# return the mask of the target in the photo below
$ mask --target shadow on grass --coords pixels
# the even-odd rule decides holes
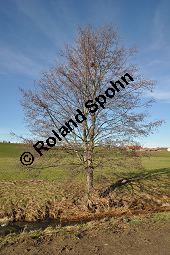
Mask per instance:
[[[162,186],[162,185],[166,187],[168,180],[168,175],[170,175],[170,168],[161,168],[163,169],[146,170],[144,173],[143,171],[138,173],[126,173],[126,175],[127,177],[121,179],[112,184],[104,190],[100,192],[100,197],[105,197],[109,195],[114,190],[123,186],[130,185],[130,186],[133,190],[133,185],[136,185],[140,190],[145,191],[143,190],[149,191],[149,190],[148,186],[146,182],[144,183],[141,181],[148,181],[158,185],[158,188]],[[152,187],[150,187],[150,191],[152,189]],[[155,190],[154,191],[156,194]]]

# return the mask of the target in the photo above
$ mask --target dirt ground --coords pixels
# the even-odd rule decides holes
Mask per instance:
[[[80,231],[70,235],[67,231],[62,233],[62,235],[57,234],[46,237],[32,238],[28,237],[21,241],[21,240],[12,244],[9,244],[2,248],[0,252],[0,255],[57,255],[61,254],[80,255],[89,255],[93,254],[104,255],[151,255],[168,255],[170,250],[170,242],[168,242],[168,239],[170,231],[170,223],[168,222],[152,224],[154,223],[146,223],[130,225],[123,224],[119,224],[112,229],[110,222],[105,223],[101,225],[99,222],[100,228],[96,229],[89,229],[85,231]]]

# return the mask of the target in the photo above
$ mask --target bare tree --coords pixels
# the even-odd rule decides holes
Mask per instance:
[[[64,60],[62,64],[57,64],[47,72],[43,73],[42,77],[38,82],[34,91],[30,90],[26,91],[22,90],[23,96],[22,104],[24,108],[26,119],[29,124],[30,129],[37,139],[52,137],[47,140],[48,149],[55,145],[53,135],[58,138],[57,142],[60,144],[66,144],[73,149],[84,165],[87,175],[87,189],[89,194],[92,190],[93,186],[93,173],[94,169],[93,164],[94,149],[96,145],[105,141],[123,142],[136,137],[148,135],[154,127],[159,125],[160,121],[151,122],[147,121],[148,113],[147,108],[153,103],[145,97],[148,90],[152,90],[154,86],[154,82],[150,80],[146,80],[139,74],[135,65],[129,63],[131,57],[136,53],[136,49],[127,49],[121,46],[116,31],[110,26],[105,26],[96,30],[89,26],[86,27],[78,30],[78,35],[73,46],[66,46],[61,55]],[[39,151],[46,150],[40,143]]]

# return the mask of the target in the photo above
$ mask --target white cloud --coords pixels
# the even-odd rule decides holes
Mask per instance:
[[[67,37],[70,32],[71,28],[75,22],[75,15],[71,15],[71,18],[70,15],[72,10],[69,10],[69,7],[71,7],[69,2],[65,3],[65,1],[47,2],[43,5],[41,1],[36,1],[32,0],[28,1],[22,0],[16,0],[16,4],[19,10],[23,14],[34,23],[34,24],[47,38],[51,40],[51,42],[55,45],[61,45],[69,39]]]
[[[34,76],[41,71],[41,67],[40,63],[36,63],[34,60],[18,51],[14,51],[11,49],[7,47],[0,47],[0,58],[1,60],[0,65],[1,73],[10,73],[8,72],[25,74],[29,75]]]
[[[162,91],[156,90],[158,91],[155,91],[151,93],[149,93],[149,97],[150,96],[158,100],[164,101],[168,103],[170,103],[170,91]]]

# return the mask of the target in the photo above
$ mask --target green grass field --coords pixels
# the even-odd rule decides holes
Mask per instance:
[[[83,170],[78,160],[74,154],[70,154],[65,152],[61,150],[56,150],[54,156],[51,155],[50,151],[45,153],[42,157],[37,157],[35,161],[32,166],[28,167],[22,166],[19,159],[21,154],[25,151],[31,150],[24,145],[20,144],[16,144],[0,143],[0,180],[6,181],[25,180],[36,179],[56,181],[70,177],[70,173],[78,172],[79,178],[84,178],[82,174]],[[117,165],[117,154],[115,157],[114,152],[101,150],[96,152],[95,163],[96,167],[95,172],[95,178],[97,178],[101,175],[105,176],[103,175],[118,173],[125,173],[125,174],[138,171],[139,169],[132,164],[127,166],[123,160],[125,159],[122,158],[121,164]],[[150,156],[146,156],[142,157],[142,162],[143,166],[147,171],[151,170],[158,170],[165,169],[170,170],[170,152],[166,151],[160,152],[154,152],[150,153]]]
[[[65,212],[69,213],[70,203],[74,210],[84,208],[82,199],[86,190],[86,180],[85,173],[82,166],[75,155],[67,152],[61,149],[56,149],[48,151],[41,157],[37,156],[33,165],[26,167],[21,164],[20,159],[20,155],[25,151],[32,151],[32,149],[20,144],[6,144],[0,143],[0,218],[7,217],[15,217],[15,220],[22,220],[20,219],[30,220],[43,219],[46,215],[46,209],[48,206],[48,214],[52,217],[57,217],[57,209],[59,205],[63,208],[66,206]],[[107,150],[103,148],[97,148],[95,152],[94,167],[95,165],[94,178],[94,183],[97,190],[102,189],[123,178],[137,178],[138,182],[133,191],[131,190],[129,185],[117,190],[119,197],[126,188],[131,197],[136,192],[137,196],[143,197],[145,195],[154,196],[161,195],[166,200],[168,193],[168,175],[170,171],[170,152],[156,152],[140,157],[135,156],[130,152],[124,154],[114,150]],[[78,202],[80,205],[76,207]],[[131,201],[130,196],[128,201]]]

